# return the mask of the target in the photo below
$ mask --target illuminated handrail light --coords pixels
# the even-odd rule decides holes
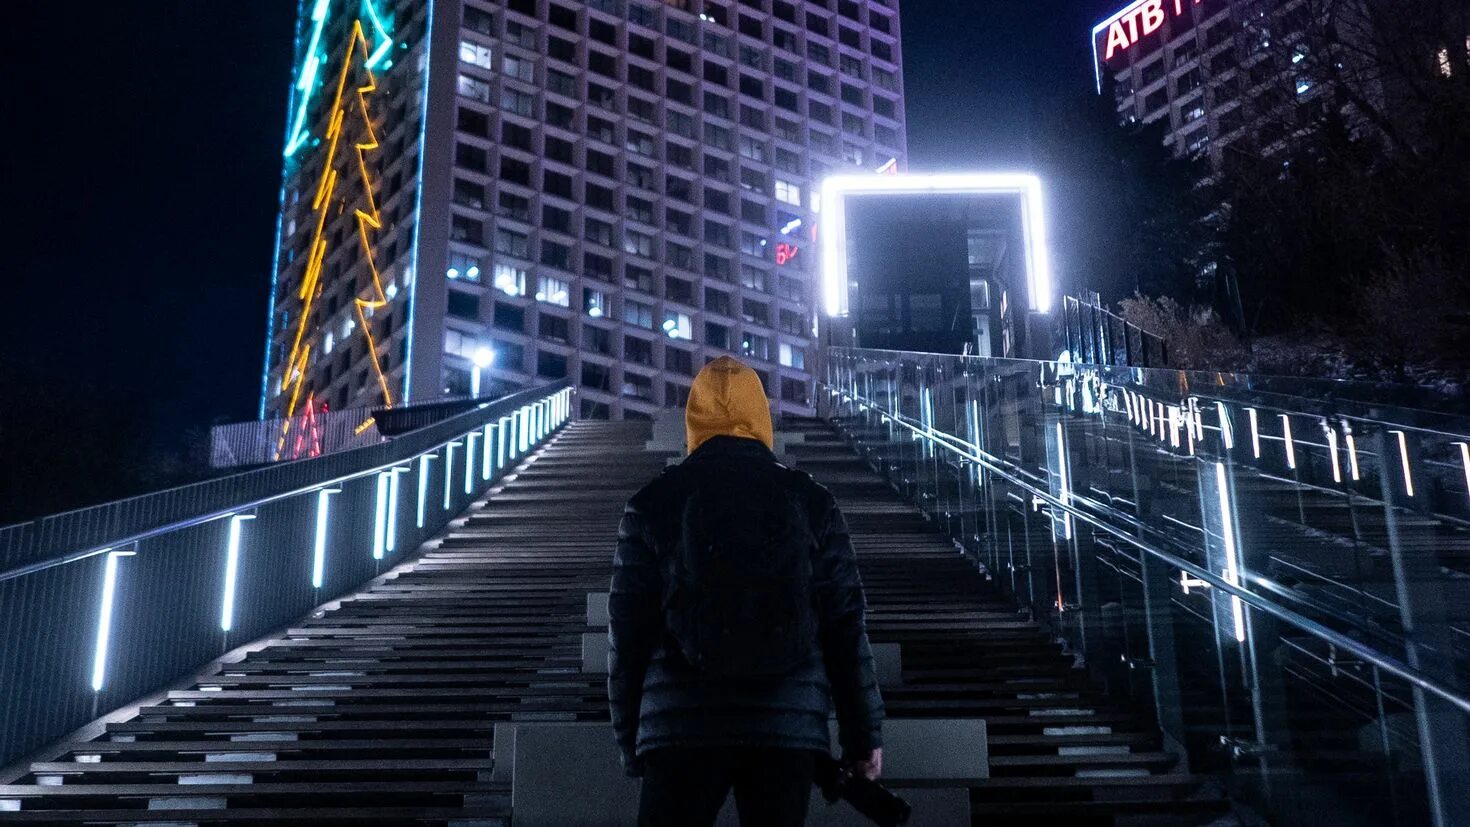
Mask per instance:
[[[487,424],[483,426],[481,437],[481,455],[481,474],[482,480],[488,481],[493,473],[493,424]]]
[[[1228,480],[1224,464],[1217,462],[1216,469],[1217,498],[1220,511],[1222,539],[1225,547],[1226,568],[1222,575],[1233,586],[1240,586],[1239,566],[1234,527],[1234,515],[1228,490]],[[1231,596],[1232,617],[1236,642],[1242,643],[1246,640],[1243,611],[1243,605],[1239,597]]]
[[[396,544],[399,495],[400,485],[399,481],[400,475],[409,471],[409,467],[396,467],[390,472],[389,487],[389,501],[387,513],[386,535],[385,546],[387,553],[395,551]]]
[[[321,588],[324,582],[325,555],[328,536],[329,516],[329,497],[334,494],[340,493],[341,488],[323,488],[318,491],[318,498],[315,528],[311,581],[313,588]]]
[[[1348,452],[1349,460],[1349,469],[1351,478],[1354,482],[1360,480],[1360,473],[1354,435],[1349,424],[1345,420],[1342,425],[1344,440]]]
[[[1459,450],[1466,486],[1467,496],[1470,496],[1470,443],[1464,442],[1452,443],[1459,448]]]
[[[1295,470],[1297,466],[1293,440],[1289,415],[1280,413],[1279,417],[1282,421],[1283,435],[1287,464],[1289,469]]]
[[[497,432],[496,466],[503,470],[506,466],[508,458],[509,429],[511,421],[511,416],[502,416],[499,421]]]
[[[386,541],[388,494],[392,472],[384,471],[377,474],[375,496],[374,525],[374,535],[372,555],[373,559],[380,560],[384,558]]]
[[[1413,481],[1408,452],[1406,433],[1401,430],[1390,430],[1389,433],[1394,434],[1397,439],[1405,491],[1406,495],[1411,498],[1415,496]]]
[[[94,652],[93,667],[91,675],[91,687],[94,692],[100,692],[105,683],[108,651],[110,646],[115,599],[118,558],[136,554],[131,550],[106,550],[103,584],[100,600],[98,624]]]
[[[429,465],[438,455],[431,453],[427,453],[419,456],[417,507],[417,517],[416,524],[418,528],[423,528],[425,524]]]
[[[445,444],[445,463],[443,509],[447,510],[451,507],[453,490],[453,459],[455,449],[461,447],[461,442],[453,441]]]
[[[232,631],[234,622],[237,578],[241,538],[241,525],[243,521],[256,519],[254,514],[237,514],[231,516],[228,528],[226,567],[223,590],[220,623],[221,630],[225,632]]]
[[[1334,483],[1342,483],[1341,465],[1339,454],[1337,433],[1328,421],[1324,419],[1321,424],[1327,439]]]
[[[466,447],[463,480],[464,494],[469,495],[473,493],[474,467],[473,457],[475,452],[475,442],[480,436],[479,431],[471,431],[465,435]]]
[[[1069,460],[1066,448],[1065,435],[1062,422],[1056,422],[1058,457],[1058,464],[1060,495],[1059,499],[1064,508],[1062,519],[1065,539],[1071,540],[1073,533],[1071,512],[1066,510],[1071,504],[1071,491],[1069,473]]]
[[[1260,434],[1259,429],[1258,414],[1255,408],[1246,408],[1250,425],[1253,457],[1259,459],[1261,455]]]
[[[1234,446],[1233,431],[1226,406],[1223,402],[1217,402],[1216,406],[1223,448],[1227,451],[1232,450]]]
[[[964,173],[873,175],[840,175],[828,177],[821,183],[822,193],[821,230],[824,308],[828,316],[845,316],[849,311],[849,282],[846,254],[846,220],[843,199],[855,195],[919,195],[941,193],[954,193],[982,195],[1018,195],[1021,199],[1021,225],[1025,248],[1024,256],[1031,311],[1049,313],[1053,303],[1053,282],[1041,182],[1035,174],[1011,172]]]

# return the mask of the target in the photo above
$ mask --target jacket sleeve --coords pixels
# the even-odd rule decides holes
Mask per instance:
[[[819,548],[814,574],[814,596],[819,615],[819,636],[839,726],[839,741],[846,756],[863,757],[882,744],[881,727],[884,711],[865,623],[865,597],[845,518],[828,494],[824,499],[824,516],[818,536]]]
[[[660,607],[661,589],[657,560],[645,524],[634,503],[630,502],[626,508],[619,527],[609,604],[609,622],[608,691],[612,723],[625,765],[631,769],[635,764],[636,741],[643,683],[653,654],[661,637],[663,624]]]

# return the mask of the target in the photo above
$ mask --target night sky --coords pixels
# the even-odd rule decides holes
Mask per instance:
[[[117,437],[166,443],[186,429],[256,416],[295,9],[294,0],[13,3],[4,59],[10,84],[0,100],[1,177],[6,212],[3,268],[6,296],[0,368],[0,424],[11,438],[49,444],[118,420],[140,424]],[[1096,0],[1044,3],[1027,0],[901,0],[911,168],[921,170],[1026,166],[1029,126],[1038,108],[1073,97],[1090,84],[1088,30],[1112,5]]]

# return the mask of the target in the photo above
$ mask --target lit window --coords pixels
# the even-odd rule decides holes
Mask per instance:
[[[775,194],[777,199],[785,203],[800,207],[802,203],[802,194],[800,186],[792,183],[777,179],[775,183]]]
[[[470,41],[465,40],[460,43],[460,58],[463,62],[488,69],[493,69],[492,51],[490,47]]]
[[[1308,78],[1298,77],[1295,82],[1296,94],[1301,95],[1306,94],[1312,87],[1312,83]]]
[[[525,295],[526,285],[527,270],[503,264],[498,264],[494,266],[493,281],[493,287],[509,296],[516,297]]]
[[[804,369],[804,350],[799,347],[786,343],[779,344],[779,362],[782,366],[800,369]]]
[[[461,74],[458,79],[458,95],[478,100],[484,103],[489,103],[491,94],[490,85],[483,81]]]
[[[690,340],[692,336],[692,323],[689,316],[685,313],[665,311],[662,329],[670,338]]]
[[[478,258],[467,254],[452,252],[450,258],[450,263],[446,273],[447,278],[472,282],[479,282],[481,275],[481,271]]]
[[[539,276],[537,282],[537,290],[535,297],[536,301],[563,307],[569,307],[570,282],[549,276]]]
[[[588,316],[599,319],[605,315],[607,306],[607,298],[603,291],[583,288],[584,300],[584,309]]]

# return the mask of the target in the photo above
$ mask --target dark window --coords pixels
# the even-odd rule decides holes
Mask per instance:
[[[486,114],[463,108],[459,108],[458,113],[457,130],[480,137],[489,137],[489,119]]]
[[[467,319],[478,320],[479,314],[479,296],[472,294],[451,289],[448,293],[447,304],[447,313],[452,316]]]
[[[632,336],[625,336],[624,349],[624,362],[645,365],[653,366],[653,348],[651,342]]]
[[[568,365],[566,356],[546,351],[539,351],[537,365],[537,376],[555,379],[563,378],[567,375]]]
[[[499,329],[518,332],[523,332],[525,327],[525,313],[524,308],[503,302],[496,302],[494,307],[493,324]]]
[[[459,142],[456,146],[455,165],[463,169],[479,172],[485,172],[487,165],[487,154],[484,149]]]
[[[569,341],[569,324],[566,318],[548,314],[542,313],[538,321],[538,331],[541,339],[563,342]]]

